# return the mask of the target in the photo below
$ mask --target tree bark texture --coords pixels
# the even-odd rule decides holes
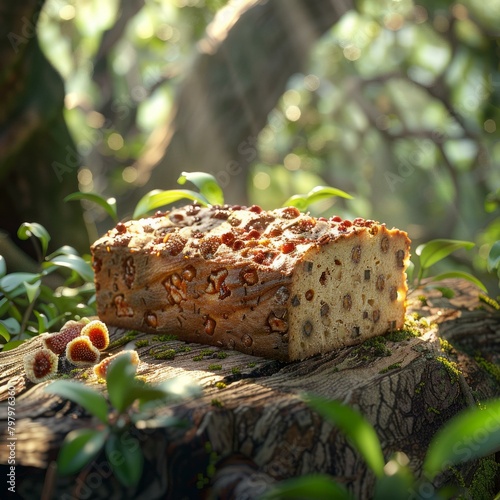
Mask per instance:
[[[418,290],[410,296],[409,314],[418,313],[431,325],[422,329],[422,335],[399,341],[386,340],[382,352],[365,344],[314,357],[302,362],[284,363],[227,351],[227,358],[221,359],[215,347],[208,356],[205,346],[174,341],[162,342],[147,334],[139,334],[132,341],[149,340],[149,344],[137,348],[141,361],[137,372],[149,382],[159,382],[185,373],[193,377],[204,389],[201,397],[159,409],[158,415],[172,414],[184,418],[189,424],[186,429],[168,428],[135,430],[145,456],[144,474],[137,489],[126,491],[112,476],[106,458],[102,455],[75,477],[60,477],[56,475],[55,461],[63,439],[70,430],[97,425],[95,421],[78,405],[43,392],[50,382],[34,385],[25,379],[22,367],[22,355],[40,346],[39,337],[12,351],[0,354],[1,373],[0,380],[0,458],[3,474],[9,454],[6,418],[8,387],[14,387],[16,394],[16,447],[17,487],[23,498],[122,498],[145,499],[223,498],[234,499],[256,498],[278,480],[315,472],[329,473],[337,478],[358,498],[371,498],[375,478],[342,433],[324,421],[301,400],[301,393],[308,392],[338,400],[358,409],[374,426],[381,441],[386,461],[396,450],[408,454],[411,468],[419,475],[427,447],[435,432],[456,413],[478,401],[500,396],[498,380],[484,367],[487,363],[498,366],[500,359],[500,316],[478,300],[478,292],[472,285],[459,281],[450,281],[445,284],[455,291],[454,299],[445,299],[438,290]],[[98,383],[90,368],[71,376],[105,393],[105,385]],[[461,469],[467,485],[475,471],[473,462]],[[443,473],[430,488],[454,480],[449,473]],[[448,370],[443,358],[456,362],[459,376]],[[169,348],[177,353],[172,360],[156,359]],[[125,332],[113,330],[112,341],[121,338]],[[222,370],[208,369],[211,364],[221,364]],[[202,361],[192,360],[205,352]],[[110,350],[116,353],[122,346]]]

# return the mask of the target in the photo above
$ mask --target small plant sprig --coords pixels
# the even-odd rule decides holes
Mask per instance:
[[[203,172],[183,172],[177,181],[181,186],[189,181],[197,188],[198,192],[186,189],[152,190],[141,198],[135,207],[132,218],[137,219],[146,215],[153,210],[160,208],[183,199],[194,201],[202,206],[219,205],[224,205],[224,192],[213,175]],[[294,206],[303,212],[313,203],[336,196],[348,199],[353,199],[351,195],[339,189],[326,186],[317,186],[307,193],[294,195],[285,201],[282,206]],[[85,193],[77,192],[66,197],[64,201],[79,200],[85,200],[93,202],[102,207],[112,218],[114,222],[118,221],[116,202],[114,198],[106,199],[94,193]]]
[[[203,172],[183,172],[177,181],[180,185],[184,185],[188,181],[192,183],[198,188],[199,192],[185,189],[181,189],[161,190],[157,189],[149,192],[140,199],[135,208],[132,217],[134,220],[144,216],[149,212],[180,200],[185,199],[196,202],[203,206],[224,204],[224,196],[221,188],[214,177],[210,174]],[[118,222],[118,216],[116,202],[114,198],[105,198],[95,193],[88,193],[76,192],[66,197],[63,201],[86,200],[95,203],[103,208],[111,217],[115,223]]]
[[[57,462],[60,475],[75,474],[91,463],[103,450],[116,477],[125,487],[134,487],[139,481],[142,475],[144,459],[139,441],[134,432],[141,429],[184,425],[182,421],[170,416],[160,418],[154,416],[153,410],[159,406],[200,394],[199,386],[186,377],[178,377],[156,385],[147,384],[136,377],[136,367],[127,356],[121,355],[110,363],[106,376],[106,383],[110,405],[104,396],[98,391],[77,382],[64,380],[55,381],[44,390],[49,393],[57,395],[78,404],[100,422],[91,428],[84,428],[71,431],[66,437],[61,447]]]
[[[202,172],[182,172],[177,182],[183,186],[188,180],[197,187],[199,192],[184,189],[170,190],[154,190],[146,194],[138,203],[133,214],[134,219],[144,216],[150,211],[175,202],[181,199],[188,199],[197,202],[203,206],[224,204],[224,196],[221,188],[214,177],[210,174]]]
[[[500,240],[497,240],[492,246],[489,253],[487,263],[487,267],[489,272],[496,272],[499,280],[499,288],[500,286]]]
[[[18,237],[22,240],[33,239],[40,263],[40,272],[14,272],[8,274],[4,258],[0,255],[0,339],[3,345],[3,350],[8,350],[16,347],[26,340],[40,333],[46,332],[70,318],[95,315],[95,310],[92,304],[95,293],[93,281],[93,271],[89,263],[72,247],[66,245],[47,255],[50,236],[46,229],[38,223],[23,223],[18,230]],[[65,276],[64,282],[55,291],[44,283],[44,277],[56,271]]]
[[[372,425],[357,411],[339,402],[309,394],[304,397],[305,402],[324,419],[341,430],[365,461],[368,467],[377,477],[373,496],[374,500],[384,500],[388,498],[399,500],[407,499],[410,491],[417,491],[425,483],[430,484],[439,473],[453,466],[464,462],[486,457],[500,450],[500,398],[481,403],[481,407],[468,408],[450,419],[445,426],[439,429],[431,441],[424,459],[422,478],[417,479],[408,466],[409,459],[403,452],[396,452],[386,464],[384,459],[381,444]],[[340,484],[327,474],[314,474],[281,481],[263,496],[261,500],[288,499],[298,498],[319,499],[329,498],[344,500],[353,500],[353,496]],[[457,493],[444,488],[440,491],[436,491],[432,498],[446,499]],[[481,440],[476,439],[481,429]]]
[[[317,202],[333,197],[341,197],[347,199],[353,199],[353,196],[339,189],[326,186],[317,186],[305,194],[296,194],[289,198],[283,203],[282,207],[290,206],[294,206],[300,210],[305,211],[311,205]]]
[[[407,272],[409,281],[411,283],[416,266],[417,268],[417,275],[414,284],[414,288],[418,288],[422,285],[422,280],[426,277],[430,268],[454,252],[460,249],[464,249],[469,250],[475,246],[473,242],[449,239],[435,239],[418,246],[415,252],[418,258],[417,266],[411,262]],[[449,271],[432,276],[431,281],[438,281],[450,278],[459,278],[464,279],[476,285],[487,294],[486,286],[477,278],[469,273],[462,271]],[[441,290],[445,295],[453,291],[442,288]]]

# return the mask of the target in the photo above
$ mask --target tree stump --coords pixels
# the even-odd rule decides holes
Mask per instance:
[[[137,372],[149,382],[157,382],[187,373],[203,387],[203,395],[198,398],[162,408],[157,413],[182,417],[190,423],[186,429],[165,428],[136,431],[145,459],[143,478],[135,489],[126,490],[115,480],[103,453],[76,477],[57,476],[55,461],[64,436],[73,429],[96,426],[96,421],[79,406],[43,391],[51,382],[33,385],[23,376],[22,355],[41,346],[41,338],[35,338],[12,351],[0,353],[0,461],[3,479],[8,470],[9,444],[15,443],[16,490],[22,498],[101,499],[207,498],[254,499],[279,480],[314,472],[329,473],[343,483],[358,498],[370,498],[375,478],[342,433],[324,421],[302,402],[301,393],[308,392],[339,400],[359,410],[374,426],[381,441],[386,461],[395,451],[403,451],[410,459],[410,466],[418,475],[429,442],[437,430],[456,413],[475,402],[500,395],[498,368],[500,360],[500,314],[480,300],[477,289],[467,282],[450,280],[439,284],[453,290],[453,298],[445,298],[439,289],[429,287],[415,291],[409,296],[408,319],[421,335],[398,332],[326,355],[319,355],[302,362],[282,363],[231,351],[222,352],[215,348],[173,340],[163,341],[151,335],[141,334],[132,337],[122,330],[111,330],[111,341],[126,338],[109,350],[114,353],[124,348],[124,343],[142,341],[136,349],[142,359]],[[10,391],[15,393],[15,442],[7,433],[7,400]],[[79,369],[74,378],[105,392],[105,384],[99,384],[91,369]],[[451,480],[445,472],[427,487],[432,489]],[[466,484],[474,473],[473,465],[462,469]],[[161,352],[174,349],[175,359],[161,360]]]

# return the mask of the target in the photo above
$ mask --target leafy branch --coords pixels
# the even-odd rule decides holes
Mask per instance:
[[[492,246],[489,253],[487,263],[487,267],[489,272],[496,272],[499,280],[499,288],[500,286],[500,240],[497,240]]]
[[[462,249],[470,250],[476,245],[472,242],[459,240],[445,239],[434,239],[417,247],[415,252],[418,258],[417,263],[417,275],[415,281],[415,288],[419,288],[422,284],[422,280],[427,276],[430,268],[456,251]],[[486,286],[477,278],[469,273],[462,271],[449,271],[432,276],[431,281],[438,281],[450,278],[459,278],[464,279],[474,284],[487,294]],[[409,281],[411,281],[414,273],[415,266],[412,262],[408,270]]]
[[[291,197],[284,202],[282,206],[296,206],[299,210],[304,211],[311,205],[317,202],[333,197],[341,197],[347,199],[353,199],[353,196],[339,189],[326,186],[317,186],[306,194],[298,194]]]
[[[136,367],[127,355],[121,355],[110,363],[107,371],[106,380],[109,401],[98,391],[76,382],[61,380],[55,381],[44,390],[48,392],[77,403],[100,422],[93,427],[74,430],[67,435],[61,447],[57,462],[60,475],[69,475],[77,473],[89,464],[104,450],[110,466],[118,480],[126,487],[135,487],[141,478],[144,460],[139,440],[136,436],[139,429],[184,425],[183,421],[169,416],[161,418],[155,417],[153,411],[156,407],[200,394],[199,386],[186,378],[180,377],[155,385],[145,383],[136,378]]]
[[[8,350],[16,347],[26,340],[39,333],[47,332],[51,328],[64,322],[68,317],[83,316],[96,314],[92,304],[95,293],[93,282],[93,271],[89,263],[72,247],[65,245],[47,256],[50,236],[46,229],[38,223],[23,223],[18,230],[18,237],[23,240],[32,239],[39,257],[40,272],[19,272],[7,273],[7,267],[4,258],[0,255],[0,340],[3,340],[3,350]],[[44,284],[44,278],[55,271],[65,277],[61,287],[54,290]]]
[[[183,172],[177,181],[179,185],[183,185],[190,181],[199,191],[185,189],[155,190],[150,191],[139,200],[133,212],[132,218],[136,219],[144,216],[153,210],[160,208],[183,199],[192,201],[204,206],[224,204],[224,192],[213,175],[203,172]],[[294,206],[303,211],[307,210],[308,206],[319,201],[333,197],[341,197],[347,199],[353,199],[351,195],[339,189],[326,186],[317,186],[306,194],[298,194],[291,197],[284,202],[282,206]],[[65,198],[65,201],[78,200],[86,200],[98,204],[117,222],[118,218],[116,207],[116,202],[111,203],[106,199],[94,193],[74,193]]]

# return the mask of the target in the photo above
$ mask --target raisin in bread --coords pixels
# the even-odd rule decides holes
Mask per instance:
[[[356,219],[352,222],[338,218],[314,218],[293,207],[264,211],[259,207],[222,206],[204,207],[190,205],[145,219],[120,223],[92,245],[98,313],[101,320],[110,325],[150,332],[175,334],[181,340],[213,345],[279,360],[297,360],[350,345],[403,326],[407,288],[405,272],[409,257],[410,240],[404,232],[370,220]]]

